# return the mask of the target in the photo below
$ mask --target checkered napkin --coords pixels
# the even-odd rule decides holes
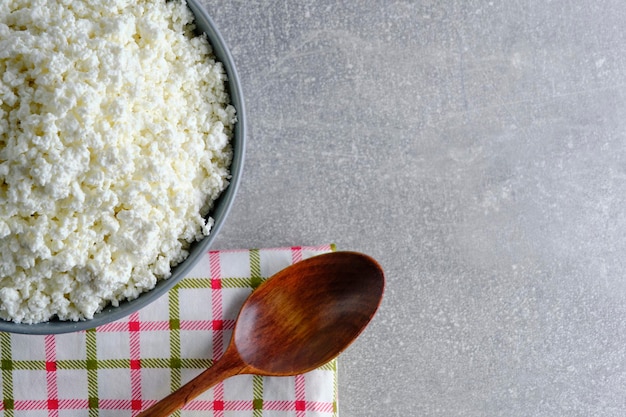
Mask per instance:
[[[333,250],[331,246],[253,250],[210,251],[186,277],[165,295],[142,310],[124,319],[91,330],[62,335],[30,336],[0,333],[2,416],[133,416],[169,394],[210,366],[223,354],[228,344],[240,306],[255,287],[272,274],[299,260]],[[262,417],[337,417],[337,392],[336,361],[319,369],[296,377],[267,377],[240,375],[227,379],[188,404],[174,415],[187,416]]]

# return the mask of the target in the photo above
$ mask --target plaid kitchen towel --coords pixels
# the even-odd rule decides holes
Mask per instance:
[[[300,247],[254,250],[210,251],[180,283],[157,301],[124,319],[91,330],[62,335],[30,336],[0,333],[2,416],[88,416],[133,416],[178,388],[208,367],[223,354],[228,344],[240,306],[255,287],[272,274],[289,265],[302,259],[334,250],[332,245],[316,247]],[[235,376],[217,385],[174,414],[179,416],[268,417],[337,417],[337,389],[336,360],[319,369],[294,377],[265,377],[246,375]]]

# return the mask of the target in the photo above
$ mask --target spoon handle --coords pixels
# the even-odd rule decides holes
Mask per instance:
[[[169,415],[196,397],[216,384],[232,376],[239,374],[245,367],[238,355],[236,351],[227,350],[223,357],[214,363],[214,365],[203,372],[183,386],[158,402],[149,408],[140,413],[137,417],[164,417]]]

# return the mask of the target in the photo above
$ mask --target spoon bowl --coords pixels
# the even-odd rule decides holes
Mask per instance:
[[[179,389],[140,414],[139,417],[168,415],[223,379],[239,374],[254,374],[266,376],[288,376],[300,374],[316,369],[336,357],[354,341],[372,319],[381,302],[385,283],[383,271],[377,262],[369,256],[355,252],[333,252],[304,260],[282,270],[260,285],[245,302],[239,313],[231,341],[223,356],[210,368]]]

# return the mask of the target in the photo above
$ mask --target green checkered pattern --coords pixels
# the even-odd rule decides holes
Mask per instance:
[[[4,416],[133,416],[173,391],[211,365],[222,355],[228,344],[239,308],[251,291],[272,274],[298,260],[333,250],[333,245],[315,247],[299,247],[255,250],[215,251],[207,254],[183,281],[154,303],[122,320],[87,331],[62,335],[30,336],[0,333],[0,354],[2,402],[0,412]],[[337,375],[336,360],[305,375],[286,378],[272,378],[249,375],[236,376],[217,385],[174,414],[180,416],[260,416],[337,417]]]

